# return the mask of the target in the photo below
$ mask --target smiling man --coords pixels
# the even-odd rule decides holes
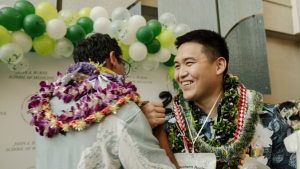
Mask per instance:
[[[178,52],[174,63],[175,67],[175,78],[180,87],[179,92],[173,99],[173,113],[166,116],[166,122],[164,126],[168,134],[168,140],[174,153],[194,152],[203,153],[215,153],[217,160],[217,168],[241,168],[249,156],[252,156],[254,161],[260,157],[270,168],[296,168],[296,155],[287,152],[283,142],[285,137],[294,131],[280,115],[275,105],[263,103],[261,94],[252,90],[247,90],[245,86],[238,81],[238,77],[227,74],[229,58],[229,53],[226,42],[220,35],[212,31],[206,30],[195,30],[184,35],[178,38],[176,42]],[[259,131],[255,133],[258,124],[261,128],[259,122],[267,133],[271,133],[271,137],[262,141],[259,136]],[[272,139],[271,146],[267,141]]]

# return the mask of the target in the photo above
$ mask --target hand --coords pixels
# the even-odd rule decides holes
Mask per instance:
[[[146,117],[152,129],[156,127],[157,125],[162,124],[165,122],[165,109],[163,108],[163,104],[159,102],[152,102],[145,104],[142,108],[142,110]]]

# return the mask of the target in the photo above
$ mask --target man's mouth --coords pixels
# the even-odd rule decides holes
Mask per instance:
[[[194,82],[192,81],[183,81],[181,82],[182,86],[186,86],[192,84]]]

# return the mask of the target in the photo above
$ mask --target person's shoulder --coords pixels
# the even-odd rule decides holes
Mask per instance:
[[[130,103],[127,103],[118,108],[116,115],[115,116],[119,118],[125,122],[127,123],[129,122],[141,113],[142,113],[141,109],[137,104],[133,102],[128,102]]]

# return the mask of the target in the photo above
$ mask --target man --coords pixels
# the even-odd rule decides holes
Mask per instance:
[[[227,74],[229,58],[229,52],[225,40],[218,34],[212,31],[206,30],[195,30],[177,38],[176,44],[178,51],[174,64],[175,66],[175,79],[178,83],[180,87],[179,94],[173,98],[173,113],[166,116],[165,128],[169,134],[169,141],[173,151],[177,153],[189,152],[210,153],[215,153],[218,161],[217,168],[241,168],[249,156],[261,157],[263,155],[267,160],[267,165],[272,168],[296,168],[296,155],[287,152],[283,142],[284,138],[294,131],[280,115],[275,105],[263,103],[261,94],[251,90],[246,90],[246,87],[239,83],[237,77]],[[256,137],[255,132],[256,125],[260,122],[264,130],[271,134],[272,145],[265,145],[256,141],[261,138]]]
[[[175,168],[166,154],[164,150],[159,147],[157,139],[153,136],[150,124],[153,128],[164,121],[164,110],[161,103],[149,103],[143,107],[144,114],[147,114],[149,125],[145,116],[139,107],[141,103],[135,87],[131,82],[124,83],[125,69],[123,65],[127,63],[122,59],[122,54],[116,40],[111,38],[107,35],[96,33],[87,39],[79,41],[74,51],[74,60],[76,64],[70,66],[63,77],[59,75],[58,81],[48,84],[41,82],[41,89],[39,93],[33,97],[29,105],[30,111],[34,117],[32,121],[40,135],[51,137],[51,138],[42,137],[36,134],[36,168],[129,168]],[[43,106],[37,111],[39,106],[35,106],[39,99],[44,97]],[[89,60],[106,64],[106,68],[103,65],[88,63]],[[45,92],[46,89],[51,92]]]

